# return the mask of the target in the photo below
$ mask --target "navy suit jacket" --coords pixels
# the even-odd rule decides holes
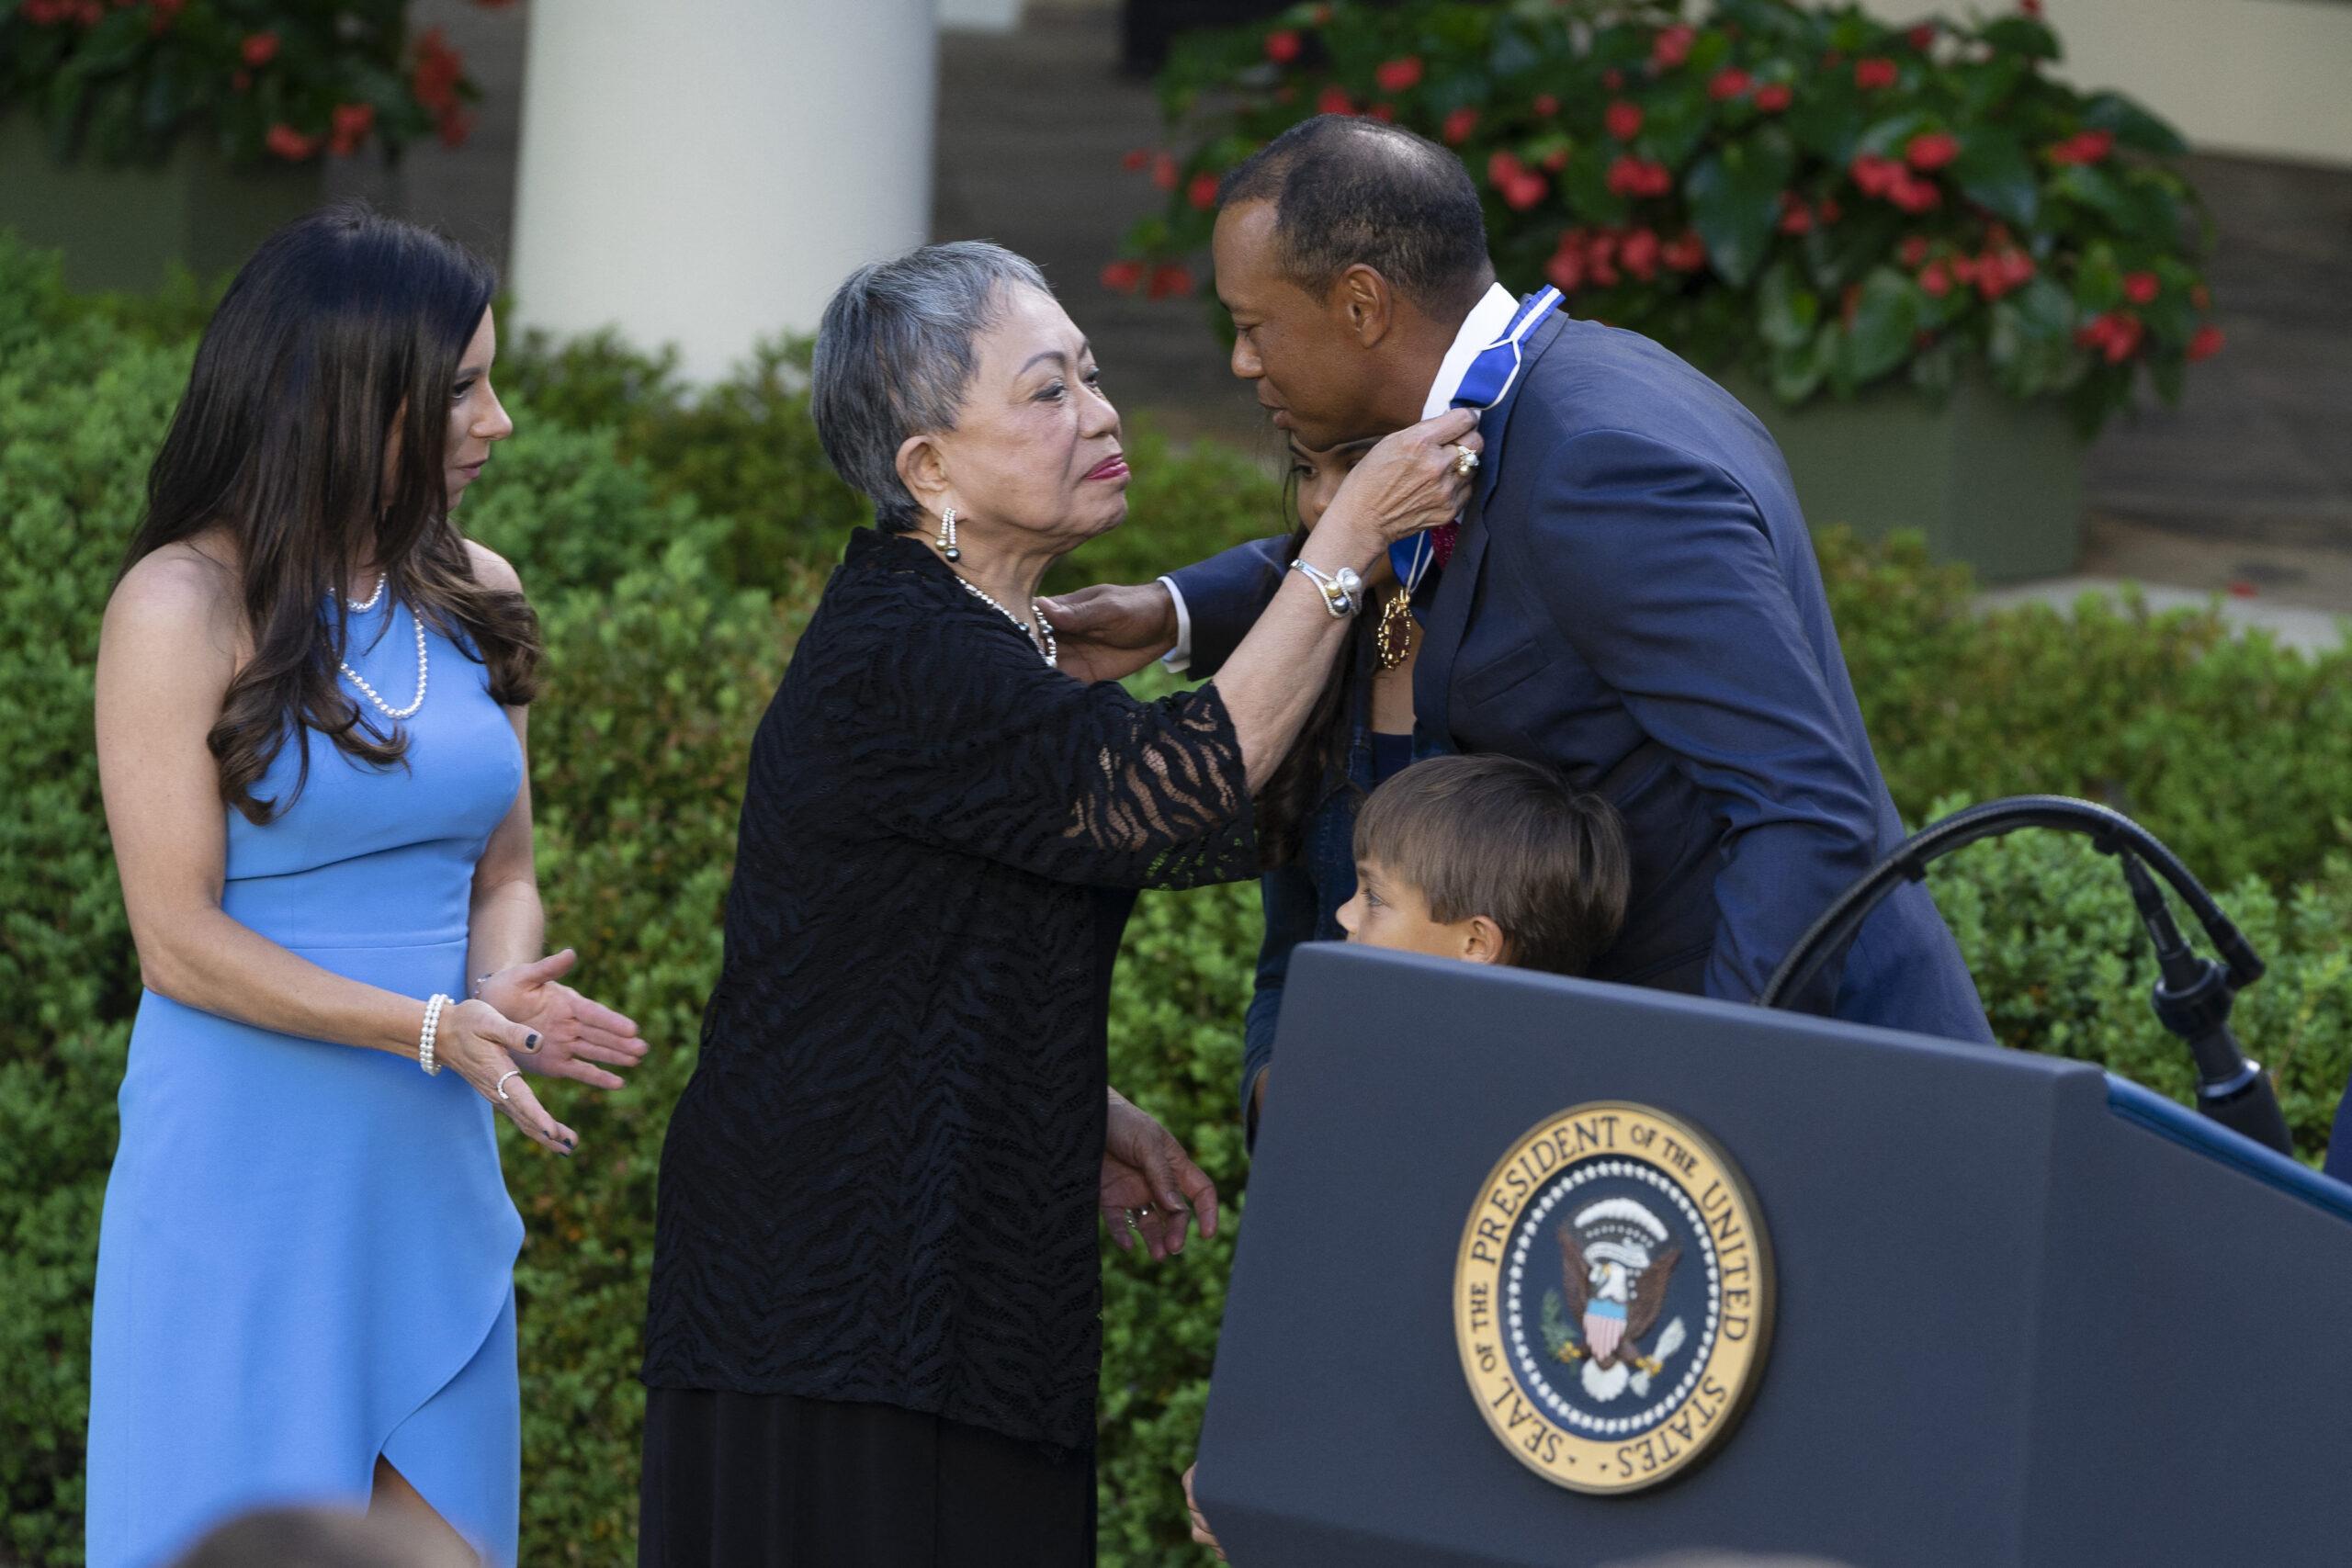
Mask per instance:
[[[1801,933],[1844,888],[1903,840],[1903,828],[1873,757],[1838,646],[1808,533],[1780,452],[1756,418],[1706,377],[1648,338],[1555,314],[1532,334],[1517,382],[1481,420],[1486,458],[1454,554],[1428,605],[1414,696],[1424,744],[1521,756],[1558,768],[1611,799],[1626,823],[1634,874],[1626,928],[1593,977],[1752,1000]],[[1923,885],[1908,884],[1880,908],[1800,1005],[1848,1019],[1979,1043],[1994,1038],[1956,945]],[[1191,619],[1193,672],[1210,675],[1246,633],[1281,580],[1281,539],[1246,545],[1174,574]]]

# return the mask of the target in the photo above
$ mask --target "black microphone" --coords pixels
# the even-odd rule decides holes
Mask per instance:
[[[1842,893],[1800,938],[1758,998],[1760,1006],[1782,1007],[1807,987],[1834,954],[1843,951],[1871,909],[1903,882],[1923,880],[1928,863],[1964,845],[2032,826],[2085,833],[2101,852],[2116,855],[2157,953],[2160,974],[2152,1001],[2160,1024],[2188,1045],[2199,1069],[2198,1108],[2206,1116],[2279,1153],[2292,1155],[2291,1141],[2271,1082],[2257,1063],[2245,1056],[2227,1023],[2235,992],[2261,978],[2265,966],[2243,934],[2167,847],[2137,823],[2106,807],[2071,797],[2036,795],[2005,798],[1969,807],[1919,831]],[[2182,936],[2148,868],[2175,888],[2222,957],[2219,963],[2197,957]]]

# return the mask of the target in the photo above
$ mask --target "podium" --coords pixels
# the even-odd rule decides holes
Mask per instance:
[[[1791,1554],[1859,1565],[2325,1564],[2352,1561],[2352,1191],[2091,1066],[1676,995],[1318,943],[1294,957],[1201,1443],[1197,1496],[1234,1562],[1245,1568],[1628,1564],[1674,1552]],[[1732,1244],[1671,1230],[1684,1200],[1638,1156],[1603,1162],[1559,1124],[1562,1111],[1602,1105],[1690,1129],[1745,1181],[1763,1292],[1747,1302],[1752,1383],[1684,1410],[1700,1452],[1641,1427],[1731,1325]],[[1616,1452],[1646,1434],[1664,1479],[1606,1493],[1572,1489],[1637,1464]],[[1501,1333],[1508,1340],[1477,1392],[1479,1355]],[[1540,1427],[1565,1429],[1544,1472]],[[1500,1290],[1482,1334],[1470,1320]]]

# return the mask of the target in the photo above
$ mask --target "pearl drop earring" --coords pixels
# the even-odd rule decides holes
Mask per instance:
[[[952,562],[960,559],[960,551],[956,543],[956,510],[951,506],[944,509],[942,515],[942,528],[938,542],[939,547],[946,559]]]

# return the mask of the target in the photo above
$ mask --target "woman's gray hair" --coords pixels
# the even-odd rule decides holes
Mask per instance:
[[[900,532],[917,527],[923,514],[899,478],[896,465],[899,449],[911,434],[952,430],[976,367],[975,339],[994,321],[1002,289],[1019,285],[1051,293],[1035,264],[992,243],[970,241],[929,245],[855,271],[836,289],[822,316],[812,359],[811,410],[821,445],[839,476],[873,501],[879,527]]]

